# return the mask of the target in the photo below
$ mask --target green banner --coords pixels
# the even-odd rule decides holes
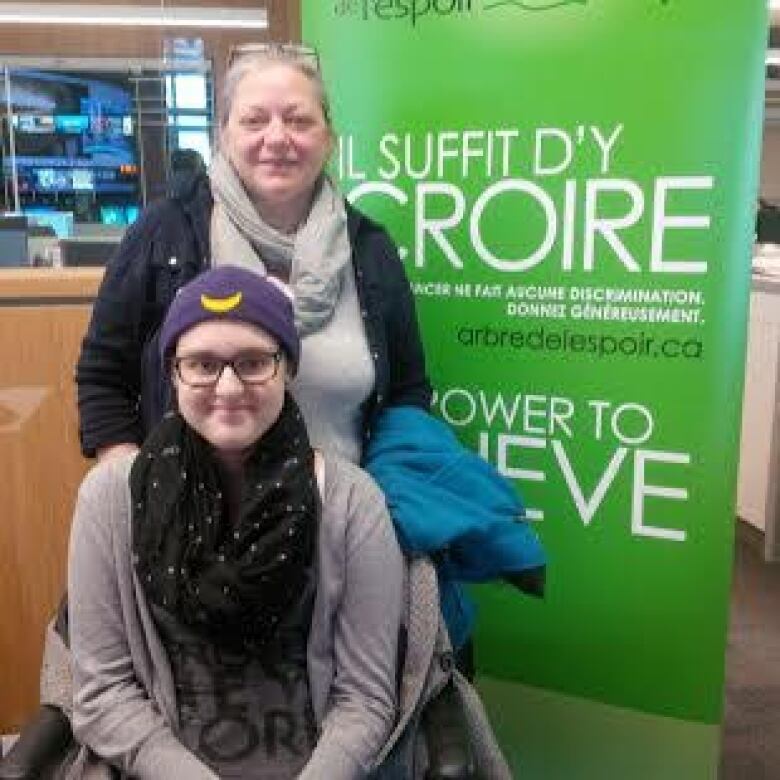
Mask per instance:
[[[398,242],[417,297],[438,414],[519,486],[550,557],[547,598],[536,603],[499,584],[477,588],[480,610],[476,646],[482,688],[511,759],[526,777],[711,778],[717,759],[733,535],[734,503],[750,263],[757,185],[767,20],[765,0],[303,0],[304,40],[317,46],[332,99],[339,142],[332,169],[348,197],[387,226]]]

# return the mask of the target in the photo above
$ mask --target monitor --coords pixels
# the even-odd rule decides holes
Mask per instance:
[[[54,231],[58,238],[66,238],[73,235],[74,227],[74,213],[71,211],[58,211],[53,209],[39,208],[25,208],[24,213],[27,217],[30,225],[39,225],[50,226]]]
[[[63,239],[60,243],[62,266],[102,266],[106,264],[118,247],[119,237],[115,239],[103,238],[73,238]]]
[[[760,243],[780,243],[780,208],[765,201],[760,204],[760,209],[757,216],[756,227],[757,241]]]
[[[140,210],[138,206],[130,204],[119,204],[115,205],[101,205],[100,210],[100,222],[104,225],[109,225],[126,226],[132,224],[138,218]]]
[[[105,205],[100,207],[100,220],[103,225],[125,225],[126,223],[125,211],[123,206],[119,205]]]
[[[29,265],[27,222],[26,217],[19,215],[0,216],[0,267],[17,267]]]

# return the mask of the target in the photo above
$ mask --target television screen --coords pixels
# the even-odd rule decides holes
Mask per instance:
[[[127,74],[45,71],[15,69],[10,73],[9,90],[13,115],[16,167],[22,193],[126,193],[135,202],[138,192],[138,164],[133,120],[133,93]],[[10,160],[6,157],[4,165],[6,175],[11,175]]]

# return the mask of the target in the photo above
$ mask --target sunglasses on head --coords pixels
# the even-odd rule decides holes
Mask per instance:
[[[320,68],[318,53],[313,47],[300,44],[290,43],[262,42],[264,43],[250,43],[234,45],[230,49],[228,57],[228,68],[242,57],[254,55],[262,55],[277,56],[306,64],[312,67],[319,72]]]

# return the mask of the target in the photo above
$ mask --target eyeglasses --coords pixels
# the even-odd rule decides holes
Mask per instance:
[[[275,352],[254,352],[241,355],[229,360],[210,355],[181,356],[174,359],[174,367],[181,381],[190,387],[201,388],[211,387],[217,384],[228,365],[243,384],[257,385],[264,384],[276,376],[282,356],[281,350]]]
[[[319,73],[320,69],[319,57],[316,49],[302,44],[266,42],[233,45],[229,51],[227,66],[229,68],[241,57],[253,55],[264,55],[275,56],[301,62],[310,66]]]

